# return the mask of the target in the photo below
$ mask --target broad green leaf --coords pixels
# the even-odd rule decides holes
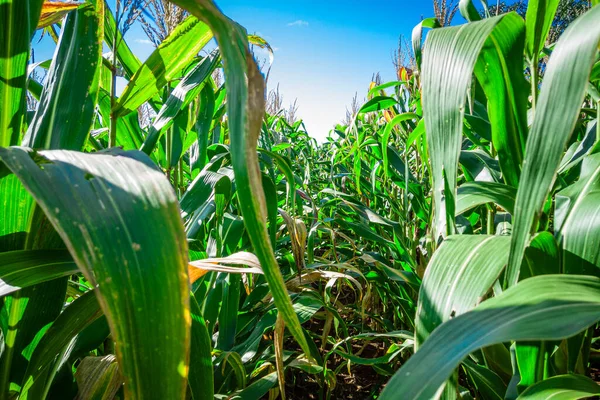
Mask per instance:
[[[475,207],[488,203],[493,203],[499,205],[511,214],[514,212],[514,204],[517,190],[501,183],[473,181],[474,182],[467,182],[458,187],[457,193],[456,212],[457,216]]]
[[[542,381],[530,387],[519,396],[517,400],[545,400],[549,399],[556,400],[574,400],[596,396],[600,394],[600,386],[590,378],[580,375],[560,375]]]
[[[169,35],[138,69],[125,88],[113,110],[116,117],[121,117],[133,111],[157,94],[169,82],[180,75],[202,48],[212,39],[213,35],[208,26],[193,16],[189,17],[174,29]]]
[[[78,269],[72,258],[67,250],[22,250],[20,251],[12,251],[0,253],[0,297],[4,296],[25,287],[31,286],[54,279],[70,275],[76,273]]]
[[[368,101],[360,108],[359,113],[364,113],[384,110],[392,107],[397,104],[397,100],[391,97],[383,96],[376,96]]]
[[[467,88],[470,83],[475,64],[483,45],[503,16],[458,26],[432,30],[426,39],[422,76],[424,117],[432,169],[434,214],[433,229],[435,241],[441,235],[445,236],[454,232],[453,222],[455,216],[449,211],[454,209],[458,162],[462,140],[463,119]],[[445,187],[447,183],[450,192],[446,192]]]
[[[467,21],[472,22],[482,20],[477,9],[473,3],[473,0],[460,0],[459,5],[459,9],[461,14]]]
[[[525,257],[521,268],[522,280],[534,276],[548,274],[557,274],[561,272],[559,260],[559,247],[554,235],[548,231],[544,231],[534,235],[525,253]]]
[[[228,94],[227,109],[229,128],[231,156],[235,174],[237,193],[245,225],[254,250],[261,264],[276,305],[284,320],[287,327],[306,354],[310,354],[310,349],[288,295],[283,278],[270,243],[266,223],[267,211],[256,149],[261,129],[265,105],[265,83],[249,51],[246,34],[240,27],[224,16],[211,0],[176,0],[175,3],[186,9],[199,18],[205,20],[215,34],[223,59]]]
[[[0,178],[0,251],[4,252],[6,251],[23,250],[27,236],[30,229],[30,222],[35,205],[31,196],[15,175],[9,175]]]
[[[296,181],[292,167],[290,159],[286,157],[279,154],[268,151],[263,149],[259,149],[259,152],[271,158],[276,161],[279,168],[284,175],[286,179],[287,194],[288,194],[287,204],[290,210],[295,210],[296,186]]]
[[[421,69],[422,48],[423,28],[429,28],[431,29],[438,28],[441,26],[437,18],[430,18],[432,17],[424,19],[418,24],[413,28],[411,36],[412,46],[413,52],[415,56],[415,60],[417,65],[417,68]]]
[[[64,303],[67,279],[57,279],[22,289],[0,300],[0,329],[3,337],[0,343],[0,399],[8,395],[9,389],[15,390],[19,389],[32,352],[50,323],[59,315]],[[4,216],[0,221],[0,247],[2,251],[27,249],[59,248],[63,245],[39,209],[35,208],[32,198],[15,175],[8,175],[0,179],[0,201]]]
[[[479,149],[475,150],[461,150],[459,158],[460,165],[465,176],[469,180],[485,182],[492,182],[501,183],[501,173],[498,161],[490,156],[482,150]]]
[[[211,341],[201,310],[194,296],[191,295],[190,302],[190,306],[192,322],[191,335],[190,364],[188,384],[194,400],[214,400],[214,383],[212,359],[211,352],[212,348]]]
[[[406,82],[402,81],[393,81],[378,85],[369,90],[367,96],[373,96],[384,91],[385,89],[393,87],[393,88],[406,84]]]
[[[544,275],[525,280],[510,288],[497,297],[487,300],[473,310],[448,321],[435,330],[418,352],[413,355],[389,381],[381,395],[381,399],[431,399],[462,359],[472,352],[483,347],[512,340],[560,340],[574,335],[600,319],[600,279],[588,276],[568,275]]]
[[[237,321],[240,301],[241,281],[241,276],[237,274],[229,274],[222,280],[223,290],[223,295],[218,320],[219,327],[216,348],[227,351],[231,350],[235,343],[235,339],[237,328]]]
[[[77,264],[91,284],[99,284],[99,301],[111,327],[116,346],[119,363],[126,380],[126,396],[136,398],[180,398],[185,394],[190,331],[187,269],[187,246],[176,199],[172,188],[164,176],[143,153],[117,150],[90,154],[65,151],[48,151],[36,152],[23,148],[0,149],[0,157],[31,193],[68,247]]]
[[[526,25],[526,55],[530,61],[536,68],[540,52],[544,46],[560,1],[558,0],[529,0],[525,19]]]
[[[180,206],[184,217],[191,215],[209,200],[217,187],[222,187],[221,191],[225,190],[230,191],[231,189],[231,177],[219,172],[215,172],[208,170],[203,170],[191,183],[186,191],[180,201]]]
[[[596,6],[573,22],[561,37],[549,60],[536,109],[535,116],[527,141],[525,158],[516,200],[510,258],[506,275],[506,286],[513,286],[519,280],[519,269],[526,246],[555,177],[564,148],[575,126],[585,94],[590,72],[596,56],[598,43],[600,39],[600,26],[597,22],[600,17],[600,7]]]
[[[463,361],[463,366],[468,375],[473,382],[475,387],[480,395],[482,400],[502,400],[506,391],[506,386],[500,377],[490,369],[479,365],[467,358]]]
[[[270,389],[277,385],[277,372],[273,372],[260,378],[244,389],[236,392],[230,396],[230,400],[252,400],[256,399],[261,398],[267,394]]]
[[[426,270],[420,290],[415,325],[415,350],[419,349],[436,328],[451,318],[465,313],[474,308],[487,293],[502,271],[507,261],[510,242],[509,237],[480,235],[456,235],[448,237],[434,254]]]
[[[195,99],[203,88],[202,83],[209,77],[216,67],[220,58],[217,50],[216,50],[206,57],[182,79],[171,93],[151,125],[148,134],[141,148],[141,150],[148,154],[153,150],[162,133],[171,125],[174,118],[187,106]]]
[[[53,360],[75,339],[76,335],[82,331],[103,315],[101,308],[95,295],[94,291],[89,291],[84,294],[72,302],[57,318],[46,332],[38,345],[33,352],[24,377],[20,399],[35,398],[35,388],[44,388],[46,384],[45,379],[45,373],[51,366]]]
[[[498,154],[498,158],[505,182],[516,188],[518,184],[527,133],[527,97],[529,92],[527,84],[523,76],[523,65],[522,58],[524,46],[525,26],[522,18],[515,13],[510,13],[502,19],[487,40],[476,63],[475,74],[485,93],[488,101],[487,108],[491,128],[493,148]]]
[[[197,144],[192,149],[197,149],[196,152],[192,152],[190,156],[190,167],[192,171],[203,169],[207,161],[207,149],[210,130],[214,114],[215,102],[215,93],[210,85],[205,85],[201,91],[199,97],[199,109],[194,128],[197,135]]]
[[[0,41],[1,45],[0,53],[0,147],[4,147],[17,144],[19,142],[26,109],[27,66],[30,52],[30,41],[35,31],[41,11],[43,0],[24,1],[20,0],[0,0]]]
[[[413,113],[404,113],[394,117],[391,121],[386,124],[382,137],[381,142],[383,157],[384,167],[384,171],[386,178],[388,175],[389,161],[387,148],[389,141],[393,128],[402,122],[407,120],[420,119],[417,115]]]
[[[4,299],[4,307],[0,311],[0,328],[3,332],[5,348],[0,357],[0,399],[8,399],[9,387],[15,389],[21,385],[31,354],[40,341],[42,335],[59,315],[63,306],[67,283],[67,279],[55,279],[55,280],[22,289]],[[6,320],[2,319],[2,314],[6,316]]]
[[[23,141],[24,145],[34,148],[82,150],[91,129],[98,95],[102,50],[104,4],[102,0],[97,0],[70,13],[62,27],[60,37],[36,112]]]
[[[555,227],[557,239],[562,249],[562,257],[565,273],[570,273],[596,275],[600,275],[600,253],[596,244],[600,241],[600,232],[598,228],[600,221],[600,210],[599,206],[600,192],[600,153],[584,157],[579,181],[556,194]]]

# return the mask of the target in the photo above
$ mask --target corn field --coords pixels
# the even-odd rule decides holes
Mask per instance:
[[[178,14],[153,39],[158,47],[141,63],[124,38],[124,25],[136,15],[113,11],[104,0],[87,0],[79,3],[33,0],[0,0],[0,400],[91,399],[447,399],[520,400],[597,398],[600,394],[600,207],[600,6],[596,0],[551,43],[548,38],[559,0],[529,0],[524,18],[514,12],[494,15],[466,0],[457,5],[466,23],[456,26],[428,17],[415,26],[412,36],[413,67],[398,67],[398,81],[370,85],[365,102],[321,144],[310,137],[301,120],[288,120],[283,109],[265,113],[265,66],[258,67],[252,52],[258,46],[273,55],[271,45],[224,15],[212,0],[173,0]],[[57,42],[53,58],[34,63],[30,58],[33,34],[41,30]],[[125,90],[116,95],[116,77],[126,79]],[[45,72],[44,81],[33,79],[34,70]],[[206,52],[214,38],[219,46]]]

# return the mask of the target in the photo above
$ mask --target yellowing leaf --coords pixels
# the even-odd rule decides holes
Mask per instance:
[[[58,22],[69,12],[79,7],[82,3],[75,2],[53,1],[45,1],[42,6],[42,10],[37,29],[43,28]]]

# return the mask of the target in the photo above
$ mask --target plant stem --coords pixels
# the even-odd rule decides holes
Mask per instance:
[[[172,137],[173,133],[171,127],[169,127],[166,132],[165,138],[166,142],[166,171],[169,181],[171,181],[171,167],[172,145]]]
[[[537,60],[532,60],[530,64],[530,69],[531,73],[530,78],[531,82],[532,98],[532,110],[535,111],[537,100],[538,77],[538,73]]]
[[[117,73],[116,54],[118,46],[119,28],[119,17],[120,1],[117,1],[115,31],[113,39],[111,71],[111,89],[110,93],[111,107],[110,117],[109,138],[108,147],[111,148],[116,146],[117,129],[116,118],[114,113],[114,109],[116,102],[116,83]]]

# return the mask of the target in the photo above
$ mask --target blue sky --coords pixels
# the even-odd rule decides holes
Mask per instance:
[[[403,34],[409,37],[413,27],[424,17],[433,16],[432,2],[427,0],[380,0],[376,3],[354,0],[257,0],[250,2],[243,0],[215,0],[227,15],[247,28],[249,33],[259,34],[268,41],[275,50],[275,58],[269,81],[269,90],[279,84],[286,105],[298,99],[298,115],[304,120],[309,134],[319,140],[324,140],[331,128],[345,116],[345,111],[356,91],[361,101],[366,94],[373,73],[380,72],[384,81],[395,79],[392,61],[392,53],[397,44],[399,35]],[[125,37],[135,53],[143,60],[152,52],[153,48],[141,29],[134,26]],[[49,37],[34,45],[37,62],[51,57],[55,47]]]
[[[286,105],[298,98],[298,114],[304,121],[310,135],[320,140],[326,137],[330,129],[345,116],[345,111],[355,93],[362,99],[366,94],[373,73],[380,72],[384,81],[395,79],[392,61],[392,52],[397,45],[399,34],[410,35],[412,29],[420,20],[433,14],[431,1],[381,0],[375,3],[366,1],[348,0],[259,0],[251,2],[239,0],[223,0],[217,2],[226,14],[246,27],[249,32],[261,34],[275,48],[275,58],[269,80],[269,89],[279,84]]]

